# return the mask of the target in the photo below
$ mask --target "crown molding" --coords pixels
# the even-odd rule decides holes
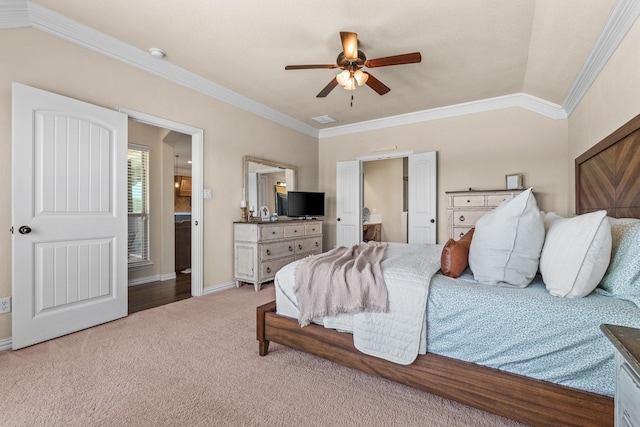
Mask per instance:
[[[640,2],[636,0],[618,0],[612,9],[608,17],[581,70],[574,81],[562,105],[569,117],[582,99],[616,50],[619,45],[640,15]]]
[[[16,10],[28,11],[29,26],[89,49],[201,93],[262,117],[269,120],[313,137],[317,137],[318,130],[311,126],[283,113],[235,92],[164,60],[153,57],[147,52],[129,45],[121,41],[75,21],[35,3],[23,0],[10,1]],[[14,13],[3,5],[0,11],[0,23],[6,15],[8,21]]]
[[[26,0],[3,0],[0,4],[0,29],[32,27],[117,60],[264,118],[318,139],[378,129],[511,107],[521,107],[554,119],[565,119],[571,114],[629,30],[640,15],[640,2],[636,0],[618,0],[612,10],[582,69],[573,83],[562,105],[558,105],[527,94],[521,93],[465,103],[325,129],[317,129],[290,116],[235,92],[164,60],[154,58],[146,52],[63,16],[40,5]]]
[[[5,29],[29,27],[31,26],[31,24],[27,8],[27,4],[25,0],[5,0],[0,3],[0,29]]]
[[[556,120],[567,118],[566,112],[558,105],[524,93],[519,93],[476,101],[393,116],[320,130],[319,135],[320,139],[404,125],[465,115],[514,107],[520,107]]]

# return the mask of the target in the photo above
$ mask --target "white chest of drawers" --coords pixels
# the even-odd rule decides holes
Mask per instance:
[[[521,190],[489,190],[485,191],[456,191],[446,192],[448,201],[447,206],[449,238],[457,240],[474,227],[478,219],[501,204],[503,202],[513,197],[521,192]]]
[[[614,325],[601,325],[601,329],[614,346],[616,350],[615,355],[615,373],[616,379],[615,402],[615,427],[640,427],[640,329],[626,327]]]
[[[234,257],[236,286],[240,286],[245,283],[252,283],[256,291],[260,290],[261,284],[273,280],[277,271],[284,266],[292,261],[322,252],[322,221],[316,220],[287,220],[276,222],[240,222],[234,223]]]

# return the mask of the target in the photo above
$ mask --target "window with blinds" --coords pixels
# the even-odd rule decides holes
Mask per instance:
[[[129,144],[128,155],[128,182],[127,186],[128,192],[128,262],[130,267],[138,265],[148,264],[150,262],[149,249],[149,218],[148,173],[149,164],[148,155],[148,147],[139,145]]]

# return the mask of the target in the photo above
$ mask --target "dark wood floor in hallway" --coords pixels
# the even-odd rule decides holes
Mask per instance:
[[[131,314],[136,312],[186,299],[191,297],[191,274],[185,274],[177,273],[176,279],[152,282],[134,286],[128,287],[128,313]]]

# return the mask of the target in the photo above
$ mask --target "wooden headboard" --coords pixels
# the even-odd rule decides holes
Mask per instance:
[[[638,115],[581,155],[575,161],[576,187],[576,214],[581,214],[606,209],[609,216],[620,218],[625,217],[640,218],[640,115]]]

